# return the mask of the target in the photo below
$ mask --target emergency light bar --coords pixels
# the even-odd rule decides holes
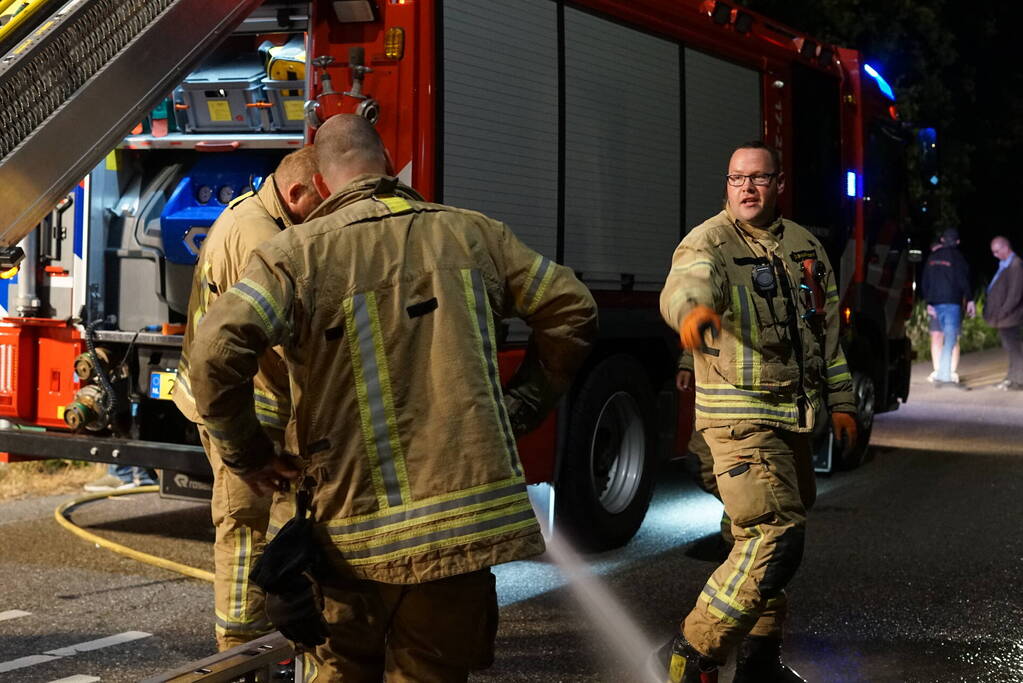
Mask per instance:
[[[870,65],[865,63],[863,67],[865,72],[877,82],[878,86],[884,95],[891,100],[895,101],[895,96],[891,87],[885,79]]]
[[[846,182],[847,182],[846,193],[848,197],[857,197],[857,173],[854,171],[848,171]]]

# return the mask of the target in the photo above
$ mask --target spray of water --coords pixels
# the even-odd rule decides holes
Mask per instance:
[[[667,674],[662,670],[658,672],[650,659],[655,646],[605,584],[596,578],[589,569],[586,563],[560,534],[556,534],[546,542],[548,554],[564,575],[576,599],[589,618],[589,622],[599,629],[608,647],[634,674],[636,683],[664,683]]]

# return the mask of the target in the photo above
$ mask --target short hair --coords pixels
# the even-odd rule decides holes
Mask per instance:
[[[375,167],[379,165],[381,172],[387,167],[387,156],[383,142],[372,124],[366,118],[352,114],[339,114],[328,119],[317,131],[314,141],[317,159],[320,169],[325,175],[343,166],[350,165]]]
[[[279,188],[283,189],[294,183],[299,183],[313,190],[313,176],[319,172],[315,150],[312,146],[307,146],[290,153],[283,158],[275,171],[275,179]]]
[[[760,140],[755,140],[741,144],[732,151],[733,156],[735,152],[744,149],[757,149],[766,151],[771,157],[774,168],[774,172],[781,172],[782,167],[780,154],[777,149],[766,144]]]
[[[998,235],[991,240],[991,245],[997,243],[1001,244],[1004,243],[1007,248],[1012,249],[1011,241],[1007,237],[1000,235]]]

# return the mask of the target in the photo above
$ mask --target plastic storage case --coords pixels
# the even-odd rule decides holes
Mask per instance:
[[[198,70],[189,75],[175,91],[175,109],[178,115],[179,127],[189,133],[256,132],[268,127],[264,113],[270,106],[265,100],[262,82],[266,73],[257,58],[244,58],[228,62],[204,65]]]
[[[269,110],[270,116],[270,129],[275,132],[284,131],[300,131],[304,129],[304,82],[295,80],[273,80],[268,78],[261,81],[265,88],[267,98],[271,106]]]

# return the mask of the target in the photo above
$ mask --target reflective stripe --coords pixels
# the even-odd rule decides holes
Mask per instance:
[[[246,438],[259,428],[259,424],[255,417],[254,412],[245,412],[240,417],[223,419],[204,419],[204,425],[211,437],[220,441],[238,443]]]
[[[554,272],[549,259],[543,256],[539,256],[531,269],[530,277],[532,278],[530,281],[523,299],[523,310],[527,315],[535,311],[540,302]]]
[[[210,295],[211,293],[209,285],[212,280],[212,264],[209,262],[205,262],[202,267],[200,282],[201,294],[198,308],[196,312],[197,314],[196,324],[201,319],[210,306]]]
[[[307,652],[303,652],[301,655],[302,661],[302,683],[311,683],[317,679],[318,675],[318,668],[314,657]]]
[[[190,384],[187,370],[187,366],[183,367],[180,364],[176,372],[175,393],[178,389],[182,390],[186,397],[194,403],[194,397],[190,388]]]
[[[344,301],[348,338],[353,360],[364,442],[373,467],[373,479],[380,507],[399,506],[409,499],[408,480],[405,468],[404,454],[397,427],[387,361],[377,312],[375,292],[352,296]]]
[[[827,369],[827,380],[828,384],[834,384],[845,381],[851,380],[851,375],[847,364],[843,358],[830,365]]]
[[[435,521],[444,513],[454,512],[457,516],[488,508],[496,508],[517,502],[528,500],[524,481],[521,476],[516,478],[459,492],[453,495],[437,497],[425,500],[399,510],[386,510],[355,518],[330,523],[326,530],[333,540],[353,540],[361,534],[376,531],[392,525],[406,525],[413,521],[419,524]]]
[[[506,510],[471,517],[469,522],[459,525],[454,521],[440,528],[429,526],[405,538],[394,540],[391,534],[378,540],[385,541],[379,545],[360,544],[352,547],[337,545],[346,562],[356,565],[377,563],[416,553],[462,544],[534,526],[538,528],[532,508],[528,500]]]
[[[769,390],[742,389],[726,384],[710,384],[708,385],[698,385],[695,391],[699,394],[704,394],[710,396],[732,396],[745,397],[761,401],[772,401],[776,399],[778,394]]]
[[[240,527],[232,532],[234,539],[234,551],[230,567],[230,583],[228,595],[227,613],[216,610],[216,632],[223,635],[251,635],[255,633],[269,632],[271,627],[263,612],[249,602],[249,574],[253,561],[253,545],[252,530],[246,527]]]
[[[757,340],[750,297],[746,285],[735,285],[733,289],[733,317],[740,330],[740,334],[737,339],[736,357],[736,377],[742,386],[751,387],[759,384],[760,366],[760,355],[756,348]]]
[[[256,412],[257,419],[262,427],[268,427],[278,429],[285,429],[289,420],[276,413],[272,413],[258,409],[257,407]]]
[[[749,419],[758,418],[794,424],[798,418],[798,412],[794,406],[790,409],[781,408],[764,405],[734,404],[717,404],[709,405],[697,402],[695,408],[697,416],[713,419]]]
[[[827,304],[838,303],[840,299],[838,293],[837,289],[833,288],[829,288],[825,294]]]
[[[711,578],[705,585],[699,598],[707,604],[708,611],[724,621],[735,624],[741,624],[754,620],[757,615],[743,610],[733,601],[729,600],[719,592],[717,587]]]
[[[374,196],[375,200],[385,205],[391,214],[399,214],[409,212],[414,209],[409,202],[403,198],[396,196]]]
[[[476,270],[461,270],[469,313],[476,321],[476,331],[481,364],[490,384],[490,395],[495,415],[503,434],[507,457],[515,474],[521,474],[517,451],[503,396],[498,369],[496,347],[494,339],[493,319],[481,273]]]
[[[270,294],[262,286],[247,278],[236,283],[228,292],[237,296],[248,302],[263,321],[269,340],[273,343],[283,340],[285,328],[284,317],[280,307]]]
[[[726,582],[724,593],[724,598],[733,598],[750,577],[749,568],[755,557],[763,538],[763,532],[759,525],[747,529],[753,536],[744,542],[740,556],[740,560],[732,574]]]

